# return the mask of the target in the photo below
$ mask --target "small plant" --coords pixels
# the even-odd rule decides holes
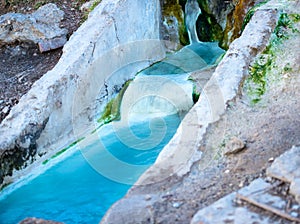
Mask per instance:
[[[272,55],[266,55],[264,54],[259,57],[250,67],[249,73],[250,75],[249,79],[245,82],[248,87],[248,94],[252,97],[251,102],[255,104],[256,103],[257,103],[261,100],[261,96],[265,93],[266,89],[267,80],[266,79],[266,75],[269,70],[270,70],[272,63],[273,59]]]
[[[47,3],[48,2],[41,0],[43,1],[39,1],[35,3],[34,8],[36,10]]]
[[[84,12],[82,20],[82,22],[86,21],[90,12],[92,12],[97,6],[98,5],[100,4],[102,0],[95,0],[88,10]]]
[[[272,69],[277,67],[275,64],[276,53],[279,47],[283,41],[289,38],[290,31],[294,32],[294,20],[299,19],[296,15],[291,16],[286,13],[282,13],[279,18],[271,39],[269,44],[264,51],[256,61],[250,66],[249,71],[250,77],[245,81],[245,86],[252,103],[258,103],[261,99],[262,96],[265,92],[267,87],[268,75]],[[284,72],[288,72],[292,70],[292,69],[288,62],[283,69]],[[292,21],[291,18],[294,18]]]
[[[288,13],[282,13],[279,18],[277,25],[274,31],[275,34],[278,38],[283,39],[288,39],[288,35],[287,28],[291,28],[292,30],[292,22],[287,14]]]
[[[293,22],[299,22],[300,20],[300,14],[290,14],[290,16]]]

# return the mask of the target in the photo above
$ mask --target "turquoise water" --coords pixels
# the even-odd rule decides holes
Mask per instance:
[[[101,154],[103,151],[99,150],[99,140],[85,148],[77,151],[65,159],[59,162],[32,180],[8,194],[2,192],[0,203],[0,222],[5,224],[16,223],[27,217],[37,217],[59,221],[67,223],[98,223],[111,205],[116,201],[125,195],[130,186],[125,184],[119,183],[108,179],[92,168],[83,155],[81,151],[87,151],[100,157],[98,162],[101,163]],[[151,122],[151,130],[167,129],[160,143],[151,148],[146,150],[138,150],[121,141],[119,137],[120,132],[123,136],[129,131],[126,129],[113,131],[114,126],[109,126],[105,129],[99,130],[99,138],[107,151],[117,158],[127,163],[136,165],[141,164],[150,166],[155,160],[162,148],[167,144],[174,134],[180,122],[180,117],[176,115],[172,115],[164,118],[166,126],[163,127],[161,122]],[[143,141],[153,134],[149,127],[149,122],[141,122],[133,125],[129,128],[133,131],[127,134],[130,138],[133,132],[140,140],[138,148],[147,148],[148,140]],[[141,170],[137,170],[137,172],[128,177],[136,180],[141,173]]]
[[[190,45],[184,47],[179,51],[166,57],[165,59],[159,62],[155,63],[151,66],[145,69],[141,73],[144,75],[158,75],[181,74],[185,74],[191,72],[197,71],[203,69],[208,66],[214,65],[225,51],[219,47],[217,42],[201,42],[197,43]]]

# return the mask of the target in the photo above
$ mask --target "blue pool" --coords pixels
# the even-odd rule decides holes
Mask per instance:
[[[35,217],[59,221],[67,223],[98,223],[111,205],[125,195],[130,186],[125,184],[113,181],[103,176],[91,166],[86,157],[87,153],[81,153],[84,151],[95,155],[100,164],[107,162],[105,156],[101,157],[103,151],[99,150],[99,142],[105,146],[105,150],[119,160],[129,164],[142,165],[143,169],[131,174],[129,178],[136,180],[144,170],[152,164],[163,147],[167,144],[174,134],[180,122],[179,115],[172,115],[163,118],[165,123],[164,127],[161,122],[151,122],[151,129],[159,132],[160,128],[164,128],[165,133],[162,137],[160,142],[150,149],[141,145],[149,143],[142,139],[147,139],[152,133],[149,127],[149,122],[140,122],[131,126],[130,133],[125,128],[122,134],[124,139],[124,134],[128,133],[128,139],[134,134],[140,140],[138,149],[122,142],[119,137],[122,130],[114,130],[113,126],[107,126],[106,128],[100,129],[98,133],[99,139],[83,149],[79,147],[69,156],[56,163],[44,172],[26,183],[21,185],[9,193],[9,189],[16,186],[10,186],[1,193],[0,198],[0,222],[5,224],[16,223],[27,217]],[[141,147],[148,150],[140,150]]]

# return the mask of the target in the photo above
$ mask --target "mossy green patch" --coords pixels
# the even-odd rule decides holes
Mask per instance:
[[[218,23],[213,15],[209,14],[205,11],[202,11],[202,12],[199,16],[196,24],[197,28],[197,32],[199,39],[200,40],[206,42],[216,41],[220,41],[223,37],[223,32],[222,28]]]
[[[108,123],[114,120],[118,120],[121,118],[120,111],[121,104],[123,96],[130,83],[133,80],[129,80],[125,82],[125,83],[122,87],[122,88],[116,97],[117,98],[113,98],[111,101],[110,100],[106,106],[102,115],[97,121],[100,125],[98,128],[103,125]]]
[[[178,22],[178,33],[180,42],[182,45],[186,45],[189,44],[188,35],[188,34],[185,27],[184,19],[184,15],[182,7],[178,2],[178,0],[167,0],[162,2],[162,14],[165,16],[175,16]]]
[[[273,61],[273,56],[271,55],[264,54],[259,57],[250,68],[249,72],[250,76],[250,78],[247,83],[248,85],[248,93],[251,97],[251,99],[252,103],[256,103],[260,101],[261,100],[261,96],[265,93],[266,89],[266,82],[267,84],[266,75],[268,71],[269,71]]]
[[[50,160],[55,158],[67,151],[67,150],[71,148],[81,141],[85,139],[85,137],[82,137],[72,143],[68,146],[62,149],[48,159],[47,159],[41,163],[44,165],[47,164]]]
[[[275,35],[279,38],[277,38],[278,41],[282,41],[285,40],[289,38],[289,30],[290,30],[294,33],[299,33],[299,30],[294,27],[294,23],[300,21],[297,19],[295,19],[295,15],[298,15],[296,14],[289,15],[286,13],[282,13],[279,18],[278,23],[274,31]]]
[[[275,76],[275,71],[272,69],[277,69],[277,65],[275,64],[275,60],[278,56],[278,51],[280,46],[282,45],[283,41],[289,39],[291,33],[295,32],[294,23],[290,16],[286,13],[282,13],[279,17],[278,21],[270,41],[268,45],[262,54],[256,59],[254,63],[250,66],[249,71],[250,76],[245,83],[246,91],[250,99],[252,104],[258,103],[261,99],[267,88],[268,82],[270,79],[269,75]],[[292,70],[292,69],[288,62],[282,69],[282,72],[288,72]]]

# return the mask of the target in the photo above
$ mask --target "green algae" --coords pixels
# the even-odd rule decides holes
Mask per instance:
[[[199,39],[200,40],[206,42],[218,41],[222,40],[223,36],[224,36],[223,33],[222,27],[217,23],[217,21],[214,16],[210,14],[203,10],[199,17],[197,21],[197,31]]]
[[[97,121],[101,126],[105,124],[109,123],[114,120],[118,120],[121,118],[120,109],[123,96],[130,83],[133,80],[129,80],[125,82],[125,83],[122,87],[122,88],[115,98],[111,99],[107,104],[102,115]]]
[[[250,68],[249,72],[250,76],[250,78],[248,81],[248,94],[252,97],[251,102],[255,104],[256,103],[258,103],[261,99],[262,95],[264,94],[266,90],[267,80],[266,74],[270,71],[272,63],[273,63],[273,56],[271,53],[270,55],[264,54],[259,57]]]
[[[0,192],[5,188],[9,186],[9,185],[13,183],[11,182],[7,183],[4,183],[0,188]]]
[[[278,69],[275,61],[278,56],[279,47],[283,44],[284,40],[290,39],[290,34],[295,32],[299,32],[294,26],[295,21],[299,21],[297,16],[294,14],[289,15],[286,13],[281,13],[278,19],[277,24],[274,30],[270,41],[268,45],[264,51],[260,55],[249,68],[249,76],[245,83],[246,91],[249,97],[252,104],[255,104],[261,101],[262,97],[265,93],[267,89],[268,83],[270,76],[275,76],[276,71],[273,69]],[[292,69],[288,62],[282,69],[283,70],[278,72],[280,73],[290,72]],[[296,20],[293,18],[297,18]]]
[[[162,14],[167,17],[170,16],[175,16],[178,22],[178,32],[180,44],[184,45],[188,45],[189,43],[188,34],[185,26],[184,19],[184,15],[182,6],[179,4],[178,0],[167,0],[162,3]]]
[[[100,118],[96,120],[99,125],[89,134],[94,134],[98,129],[104,125],[109,123],[115,120],[120,120],[121,118],[120,110],[122,99],[127,88],[132,80],[127,80],[129,81],[126,81],[119,92],[116,97],[110,100],[105,107],[103,112]]]
[[[44,165],[46,164],[51,160],[58,157],[59,156],[65,152],[69,149],[76,145],[78,143],[85,139],[85,137],[82,137],[72,143],[68,146],[62,149],[48,159],[45,160],[41,163]]]

